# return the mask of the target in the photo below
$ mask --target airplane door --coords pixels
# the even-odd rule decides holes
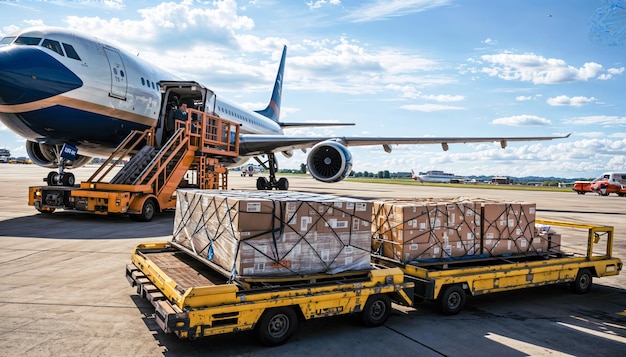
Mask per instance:
[[[107,56],[110,67],[111,75],[111,88],[110,95],[117,98],[121,99],[126,100],[127,90],[127,74],[119,52],[105,47],[105,52]]]

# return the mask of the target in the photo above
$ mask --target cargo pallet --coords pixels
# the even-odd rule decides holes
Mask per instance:
[[[233,158],[239,156],[239,126],[231,122],[197,110],[189,109],[187,122],[177,121],[177,130],[157,152],[154,141],[154,128],[143,131],[133,131],[127,137],[87,181],[81,182],[79,187],[69,186],[29,186],[29,205],[34,206],[40,213],[51,213],[58,209],[85,211],[97,214],[128,214],[131,219],[138,221],[150,221],[156,212],[174,208],[176,203],[175,191],[184,181],[185,174],[190,170],[196,173],[195,186],[201,189],[227,189],[227,169],[219,163],[221,158]],[[114,166],[132,154],[132,158],[113,178],[110,182],[103,182]],[[198,122],[196,131],[192,125],[192,118]]]
[[[405,282],[402,270],[397,268],[389,268],[354,271],[336,274],[318,274],[306,276],[267,278],[258,277],[250,281],[227,280],[227,276],[207,263],[207,260],[186,252],[174,242],[137,245],[132,254],[132,263],[126,266],[126,276],[132,286],[137,286],[137,293],[154,305],[156,322],[164,332],[176,334],[180,338],[195,338],[254,329],[261,343],[271,346],[282,344],[288,340],[297,328],[298,321],[347,314],[359,314],[362,321],[366,326],[378,326],[385,323],[392,311],[391,301],[408,306],[412,305],[413,283]]]
[[[386,267],[398,267],[403,271],[408,281],[414,282],[415,297],[436,302],[444,315],[458,314],[463,308],[468,294],[473,296],[497,292],[561,283],[570,283],[574,292],[582,294],[591,290],[593,277],[616,276],[621,271],[623,264],[620,259],[612,256],[614,237],[613,227],[580,224],[536,219],[536,223],[546,225],[588,230],[587,255],[577,255],[560,252],[552,252],[527,256],[510,256],[468,259],[443,259],[436,261],[403,263],[381,256],[373,255],[373,263]],[[606,246],[603,254],[594,255],[593,251],[594,245],[604,238]]]

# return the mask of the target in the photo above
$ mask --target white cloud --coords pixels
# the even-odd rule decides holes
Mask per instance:
[[[332,5],[340,5],[342,1],[338,0],[318,0],[314,2],[310,1],[305,4],[311,9],[317,9],[327,4]]]
[[[597,99],[593,97],[584,97],[582,96],[570,97],[563,95],[561,95],[556,97],[548,98],[546,102],[552,106],[565,106],[580,107],[586,104],[592,103]]]
[[[520,54],[503,53],[494,55],[485,55],[481,56],[481,60],[491,66],[481,68],[481,72],[491,76],[500,78],[506,80],[516,80],[538,84],[551,84],[580,81],[586,81],[590,79],[597,78],[602,74],[602,65],[592,62],[585,63],[579,68],[569,65],[565,61],[558,59],[548,58],[532,53]]]
[[[346,18],[354,22],[364,22],[380,20],[388,18],[401,16],[426,11],[435,8],[445,6],[452,2],[451,0],[376,0],[376,1],[363,5],[355,10],[350,12]]]
[[[551,121],[547,119],[541,117],[530,115],[520,115],[516,116],[513,116],[494,119],[490,124],[513,126],[530,126],[547,125],[551,125]]]
[[[580,117],[574,118],[570,120],[564,120],[564,123],[568,124],[579,125],[594,125],[609,126],[626,125],[626,116],[621,117],[617,116],[592,116]]]
[[[88,17],[68,16],[64,20],[69,27],[78,29],[108,40],[122,38],[126,42],[141,44],[149,43],[155,45],[169,44],[167,48],[181,48],[188,49],[191,43],[216,43],[232,47],[236,45],[235,31],[244,31],[254,29],[254,23],[252,19],[237,14],[237,3],[233,0],[224,0],[215,2],[205,8],[194,5],[193,1],[184,1],[180,3],[167,2],[138,10],[141,20],[132,20],[116,18],[105,19],[98,17]]]
[[[438,102],[456,102],[465,100],[465,96],[459,95],[422,95],[421,98]]]
[[[461,107],[444,105],[438,104],[418,104],[414,105],[403,105],[399,108],[411,111],[428,112],[442,111],[449,110],[463,110],[466,108]]]

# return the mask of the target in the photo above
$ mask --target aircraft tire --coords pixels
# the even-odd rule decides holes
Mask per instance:
[[[258,177],[256,182],[257,190],[266,190],[270,189],[269,181],[268,181],[266,177]]]
[[[284,178],[280,178],[277,183],[277,186],[279,190],[288,190],[289,188],[289,184],[288,179]]]
[[[53,171],[52,171],[48,173],[46,180],[48,186],[55,186],[56,184],[55,179],[55,175],[56,177],[57,173]]]
[[[75,182],[75,176],[71,173],[64,173],[61,178],[62,184],[65,186],[74,186]]]

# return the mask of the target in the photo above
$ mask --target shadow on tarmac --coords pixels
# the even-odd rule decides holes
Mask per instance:
[[[167,236],[171,236],[173,229],[174,211],[170,210],[156,215],[151,222],[135,222],[125,215],[108,215],[104,216],[88,213],[69,211],[61,211],[50,214],[36,214],[29,216],[24,216],[0,221],[0,237],[4,236],[32,238],[75,239],[128,239]]]

